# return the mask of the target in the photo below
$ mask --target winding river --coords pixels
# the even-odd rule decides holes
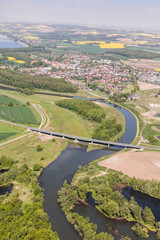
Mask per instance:
[[[76,240],[81,239],[78,234],[74,229],[72,225],[68,223],[66,219],[57,202],[57,193],[63,184],[64,180],[70,178],[75,172],[80,165],[82,166],[94,160],[101,158],[102,156],[106,156],[114,153],[119,150],[114,149],[98,150],[93,150],[88,153],[86,147],[82,147],[76,148],[72,146],[68,146],[60,155],[60,156],[43,170],[40,179],[40,185],[44,190],[44,197],[45,201],[44,204],[44,208],[48,215],[53,228],[58,234],[61,240]],[[121,137],[120,142],[127,143],[131,143],[135,137],[136,131],[136,120],[134,116],[130,112],[125,109],[106,102],[105,103],[110,105],[114,107],[120,111],[124,115],[125,119],[125,134]],[[92,215],[90,212],[88,216],[92,219]],[[125,223],[122,224],[126,227]],[[121,226],[122,230],[124,228]]]

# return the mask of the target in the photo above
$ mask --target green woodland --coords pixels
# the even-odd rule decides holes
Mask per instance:
[[[93,139],[97,139],[101,140],[110,141],[108,140],[115,138],[113,139],[118,140],[118,135],[122,130],[122,125],[121,123],[117,123],[116,119],[114,118],[109,118],[105,120],[95,129],[95,131],[93,133],[92,137]]]
[[[113,139],[116,141],[121,136],[119,135],[122,131],[122,124],[117,122],[115,118],[104,118],[106,117],[106,113],[103,108],[91,101],[80,99],[66,99],[64,100],[60,100],[56,101],[56,105],[60,106],[60,107],[68,109],[77,113],[84,118],[90,121],[96,122],[98,124],[97,125],[94,131],[93,130],[92,138],[101,140],[105,140],[107,141]]]
[[[15,161],[5,156],[0,156],[0,170],[4,169],[9,170],[0,175],[0,185],[1,187],[9,185],[11,182],[15,181],[18,183],[25,184],[26,186],[31,185],[33,194],[33,196],[30,203],[26,204],[22,202],[17,194],[13,195],[11,198],[7,192],[5,195],[0,195],[0,240],[13,239],[24,239],[28,240],[32,239],[51,240],[58,240],[58,237],[56,233],[52,231],[51,226],[49,222],[48,215],[44,212],[43,207],[43,194],[40,186],[38,180],[38,174],[34,170],[29,168],[27,164],[23,164],[22,166],[18,168]],[[5,201],[7,197],[8,201]]]
[[[73,93],[77,92],[77,87],[72,85],[72,84],[67,82],[63,79],[58,79],[52,78],[48,76],[36,76],[30,75],[27,73],[23,73],[17,70],[4,69],[0,69],[0,83],[5,84],[9,86],[13,86],[17,88],[34,90],[32,89],[36,88],[43,89],[60,92],[69,92]]]
[[[105,112],[102,108],[91,101],[80,99],[66,99],[64,100],[60,100],[56,101],[56,105],[57,105],[64,108],[71,110],[79,114],[84,118],[85,118],[90,121],[98,122],[98,123],[102,122],[102,121],[105,117]]]
[[[92,239],[96,239],[96,226],[91,223],[88,217],[86,220],[81,219],[84,218],[73,212],[75,204],[79,203],[83,203],[87,202],[87,198],[91,192],[96,204],[95,207],[102,213],[106,216],[110,218],[121,219],[125,219],[128,221],[132,221],[139,224],[135,224],[132,229],[136,234],[147,239],[148,235],[148,229],[156,232],[156,236],[159,240],[160,236],[160,222],[155,222],[155,217],[150,208],[147,207],[143,208],[137,204],[133,196],[129,201],[114,187],[118,184],[122,184],[125,186],[129,186],[136,190],[141,191],[151,196],[156,196],[154,197],[160,198],[159,191],[160,183],[157,181],[142,180],[128,177],[121,172],[113,171],[115,170],[108,169],[105,175],[101,176],[97,176],[102,170],[106,170],[105,168],[98,166],[96,162],[92,162],[92,163],[83,167],[80,166],[73,178],[71,184],[69,184],[65,181],[62,188],[58,191],[58,202],[66,216],[67,220],[74,225],[75,228],[84,239],[91,239],[91,236],[91,235],[95,235]],[[83,225],[83,221],[89,221],[88,222],[88,229]],[[113,239],[113,238],[102,238],[97,239]]]

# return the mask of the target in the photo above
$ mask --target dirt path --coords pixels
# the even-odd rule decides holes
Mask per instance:
[[[105,167],[113,169],[118,171],[122,171],[122,172],[130,177],[134,177],[142,179],[146,179],[153,180],[151,179],[159,180],[160,182],[160,152],[124,152],[115,155],[101,162],[99,162],[99,165]]]

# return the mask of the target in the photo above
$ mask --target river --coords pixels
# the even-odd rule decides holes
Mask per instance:
[[[88,153],[86,147],[82,147],[76,148],[69,145],[60,155],[58,158],[45,168],[44,168],[40,177],[40,185],[44,190],[44,198],[45,200],[44,205],[44,209],[47,213],[49,217],[52,227],[58,234],[61,240],[76,240],[81,239],[77,233],[74,229],[73,226],[68,223],[66,219],[57,202],[57,193],[63,184],[64,180],[72,176],[80,165],[84,165],[103,156],[107,156],[116,152],[117,151],[112,149],[100,150],[93,150]],[[133,115],[128,111],[118,106],[114,106],[116,108],[121,112],[122,112],[125,118],[125,133],[119,141],[125,143],[131,143],[133,140],[136,133],[136,121]],[[113,105],[105,101],[106,104]]]

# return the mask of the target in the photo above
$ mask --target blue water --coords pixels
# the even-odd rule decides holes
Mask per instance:
[[[11,40],[4,35],[1,35],[0,33],[0,48],[21,48],[26,46],[22,44]]]
[[[134,116],[128,111],[125,109],[120,107],[120,106],[110,103],[106,101],[105,102],[100,100],[98,101],[101,102],[102,102],[115,108],[121,112],[125,118],[125,132],[119,141],[121,143],[132,143],[133,140],[136,134],[136,120]],[[77,98],[89,100],[93,100],[92,98],[76,97],[78,96],[74,97],[75,98]]]
[[[57,192],[62,185],[65,179],[69,179],[69,177],[73,175],[79,166],[83,166],[89,163],[94,160],[101,158],[102,156],[106,156],[112,154],[116,152],[116,150],[108,149],[98,150],[94,150],[87,152],[85,147],[83,148],[73,148],[69,146],[63,151],[58,158],[45,168],[44,168],[42,173],[40,177],[40,185],[44,190],[44,197],[45,201],[44,204],[44,208],[48,215],[53,229],[56,230],[61,240],[77,240],[81,239],[78,234],[74,229],[72,225],[68,223],[63,213],[60,208],[59,204],[57,202]],[[124,134],[120,140],[120,142],[131,143],[133,140],[136,133],[136,120],[131,113],[124,109],[114,105],[120,112],[122,112],[125,118],[125,125],[126,129]],[[118,223],[114,225],[114,229],[121,229],[121,232],[124,232],[133,239],[140,240],[135,236],[130,228],[131,226],[130,224],[125,222],[121,223],[116,222]],[[98,216],[94,219],[91,218],[92,213],[87,212],[87,216],[89,216],[94,223],[98,224],[99,218]],[[104,102],[107,104],[111,105],[110,103]],[[108,226],[110,221],[108,219]],[[106,232],[105,223],[104,225],[105,230]],[[98,211],[95,208],[94,211]],[[132,238],[132,234],[135,237]],[[155,238],[151,238],[152,240]]]

